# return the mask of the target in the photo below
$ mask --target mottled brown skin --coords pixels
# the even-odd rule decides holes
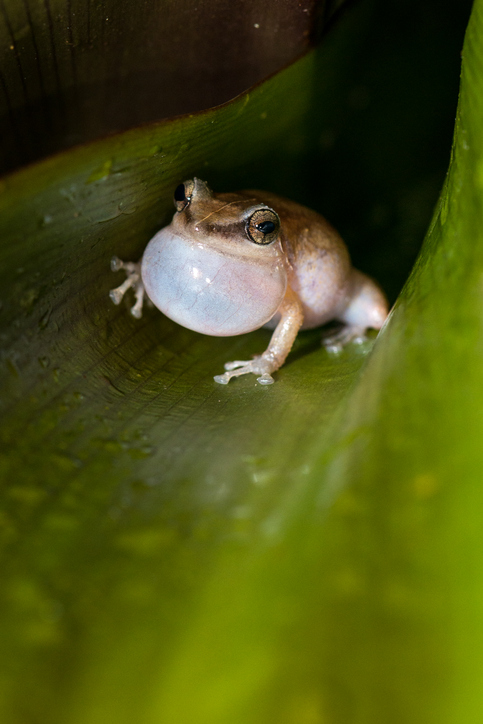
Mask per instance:
[[[276,312],[266,324],[274,331],[268,347],[260,356],[248,361],[239,360],[225,364],[225,374],[214,377],[217,382],[225,384],[233,377],[249,373],[257,373],[260,384],[270,384],[273,380],[270,374],[283,365],[299,330],[319,326],[336,319],[345,325],[340,332],[323,341],[326,346],[336,351],[352,339],[363,338],[368,328],[380,329],[388,314],[387,300],[379,287],[369,278],[352,267],[347,248],[338,233],[321,215],[301,205],[268,192],[254,191],[215,194],[198,178],[177,187],[176,194],[182,199],[174,201],[178,209],[171,224],[162,231],[166,237],[175,238],[223,258],[225,267],[233,268],[234,294],[239,270],[240,278],[246,278],[252,268],[260,276],[260,269],[285,269],[287,282],[285,292],[275,303]],[[140,264],[130,271],[118,259],[116,268],[125,268],[129,278],[120,288],[123,294],[131,276],[137,293],[137,312],[142,304],[142,282],[146,285],[149,296],[153,298],[155,290],[151,276],[151,266],[148,262],[148,245],[142,263],[142,281]],[[265,215],[276,222],[273,234],[264,237],[253,220]],[[265,305],[264,290],[260,287],[260,305]],[[211,334],[224,334],[223,331],[207,331]]]

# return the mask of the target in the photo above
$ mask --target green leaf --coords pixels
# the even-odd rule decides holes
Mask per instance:
[[[289,360],[268,389],[247,378],[219,387],[211,380],[226,360],[263,350],[269,334],[264,331],[234,339],[207,338],[182,329],[152,310],[139,322],[108,302],[110,256],[137,258],[151,235],[170,217],[172,190],[181,179],[197,174],[219,189],[258,183],[321,207],[323,197],[337,220],[349,207],[348,236],[360,227],[362,239],[387,235],[383,211],[410,217],[413,237],[424,223],[439,168],[428,158],[421,170],[415,162],[442,107],[436,91],[429,111],[417,114],[419,137],[391,150],[389,130],[402,111],[397,102],[387,116],[375,102],[364,109],[374,67],[386,68],[375,53],[370,70],[349,93],[343,79],[352,78],[375,36],[383,38],[382,57],[392,57],[393,74],[402,54],[372,22],[383,5],[361,5],[325,46],[229,104],[210,111],[127,131],[51,158],[2,179],[0,198],[0,288],[2,292],[1,470],[0,709],[4,722],[52,724],[158,722],[317,724],[321,722],[477,722],[481,711],[480,471],[481,467],[481,221],[483,1],[477,0],[465,46],[462,91],[451,168],[424,247],[387,326],[373,349],[350,347],[334,360],[320,347],[318,331],[301,335]],[[375,243],[364,258],[395,289],[408,264],[407,231],[393,222],[394,248]],[[345,133],[342,151],[336,140],[346,97],[371,151]],[[379,217],[366,202],[376,187],[383,202]],[[402,190],[406,206],[394,213],[394,200]],[[434,26],[434,16],[422,14],[422,29]],[[328,151],[321,180],[320,144]],[[343,165],[349,151],[354,181]],[[402,90],[384,98],[386,110]],[[406,49],[416,47],[408,29]],[[389,156],[395,175],[385,175]],[[413,112],[424,95],[420,84]],[[358,193],[340,194],[354,183]],[[378,178],[389,187],[384,198]]]

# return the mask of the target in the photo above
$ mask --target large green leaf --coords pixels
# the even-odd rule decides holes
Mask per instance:
[[[402,113],[388,92],[383,117],[377,104],[363,116],[378,54],[364,80],[351,87],[349,106],[360,124],[380,123],[372,147],[347,144],[358,185],[338,208],[331,163],[341,116],[336,87],[359,68],[359,58],[383,31],[372,26],[384,3],[361,6],[321,49],[233,102],[212,111],[130,131],[71,151],[3,178],[0,197],[1,221],[2,447],[0,712],[8,724],[127,722],[269,723],[477,721],[481,704],[479,540],[481,505],[479,493],[480,443],[481,214],[483,2],[477,0],[465,48],[463,85],[452,165],[429,236],[390,321],[364,365],[370,345],[330,358],[319,345],[317,332],[301,335],[290,359],[269,389],[248,378],[220,388],[211,380],[225,360],[259,351],[267,342],[266,332],[229,340],[209,339],[182,329],[152,310],[138,323],[108,301],[110,255],[136,258],[153,232],[169,218],[172,188],[187,175],[206,176],[217,189],[256,182],[320,205],[322,194],[337,220],[349,206],[348,236],[383,234],[387,197],[372,227],[361,211],[390,159],[399,161],[389,189],[406,188],[406,216],[416,209],[424,221],[438,169],[429,159],[421,171],[413,160],[428,142],[429,110],[416,116],[421,137],[390,147],[390,120]],[[366,255],[366,268],[379,270],[387,286],[395,291],[413,252],[404,248],[407,231],[395,227],[393,249],[376,245]],[[415,47],[408,30],[406,46],[382,48],[400,64],[401,48]],[[328,148],[323,177],[314,148]],[[433,94],[432,113],[439,114],[438,94]],[[361,170],[373,166],[365,188]]]

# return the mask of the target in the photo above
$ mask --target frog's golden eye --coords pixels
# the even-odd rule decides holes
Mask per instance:
[[[183,183],[179,184],[175,190],[174,195],[174,205],[178,212],[186,208],[190,202],[194,189],[194,180],[190,180]]]
[[[280,220],[278,216],[272,209],[264,208],[256,211],[248,218],[246,225],[246,232],[249,239],[255,243],[263,245],[269,244],[277,239],[280,227]]]

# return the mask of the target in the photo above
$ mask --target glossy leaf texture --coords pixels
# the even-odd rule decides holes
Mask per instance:
[[[345,234],[358,265],[377,276],[395,299],[415,255],[449,152],[453,89],[460,64],[457,24],[413,3],[410,23],[405,2],[392,14],[384,2],[360,3],[326,38],[322,47],[232,102],[211,110],[145,126],[80,146],[4,177],[0,182],[1,398],[0,715],[9,724],[153,723],[268,724],[477,722],[481,706],[480,602],[481,456],[481,220],[483,1],[474,7],[463,56],[463,80],[451,166],[428,236],[388,324],[374,346],[350,347],[334,359],[321,348],[319,331],[301,334],[292,355],[268,389],[247,378],[221,388],[212,381],[227,359],[248,357],[266,346],[267,331],[232,339],[206,338],[183,329],[149,309],[139,322],[109,303],[108,290],[118,281],[108,269],[111,255],[138,259],[148,239],[171,216],[171,193],[180,180],[197,175],[219,190],[260,185],[305,202],[327,214]]]

